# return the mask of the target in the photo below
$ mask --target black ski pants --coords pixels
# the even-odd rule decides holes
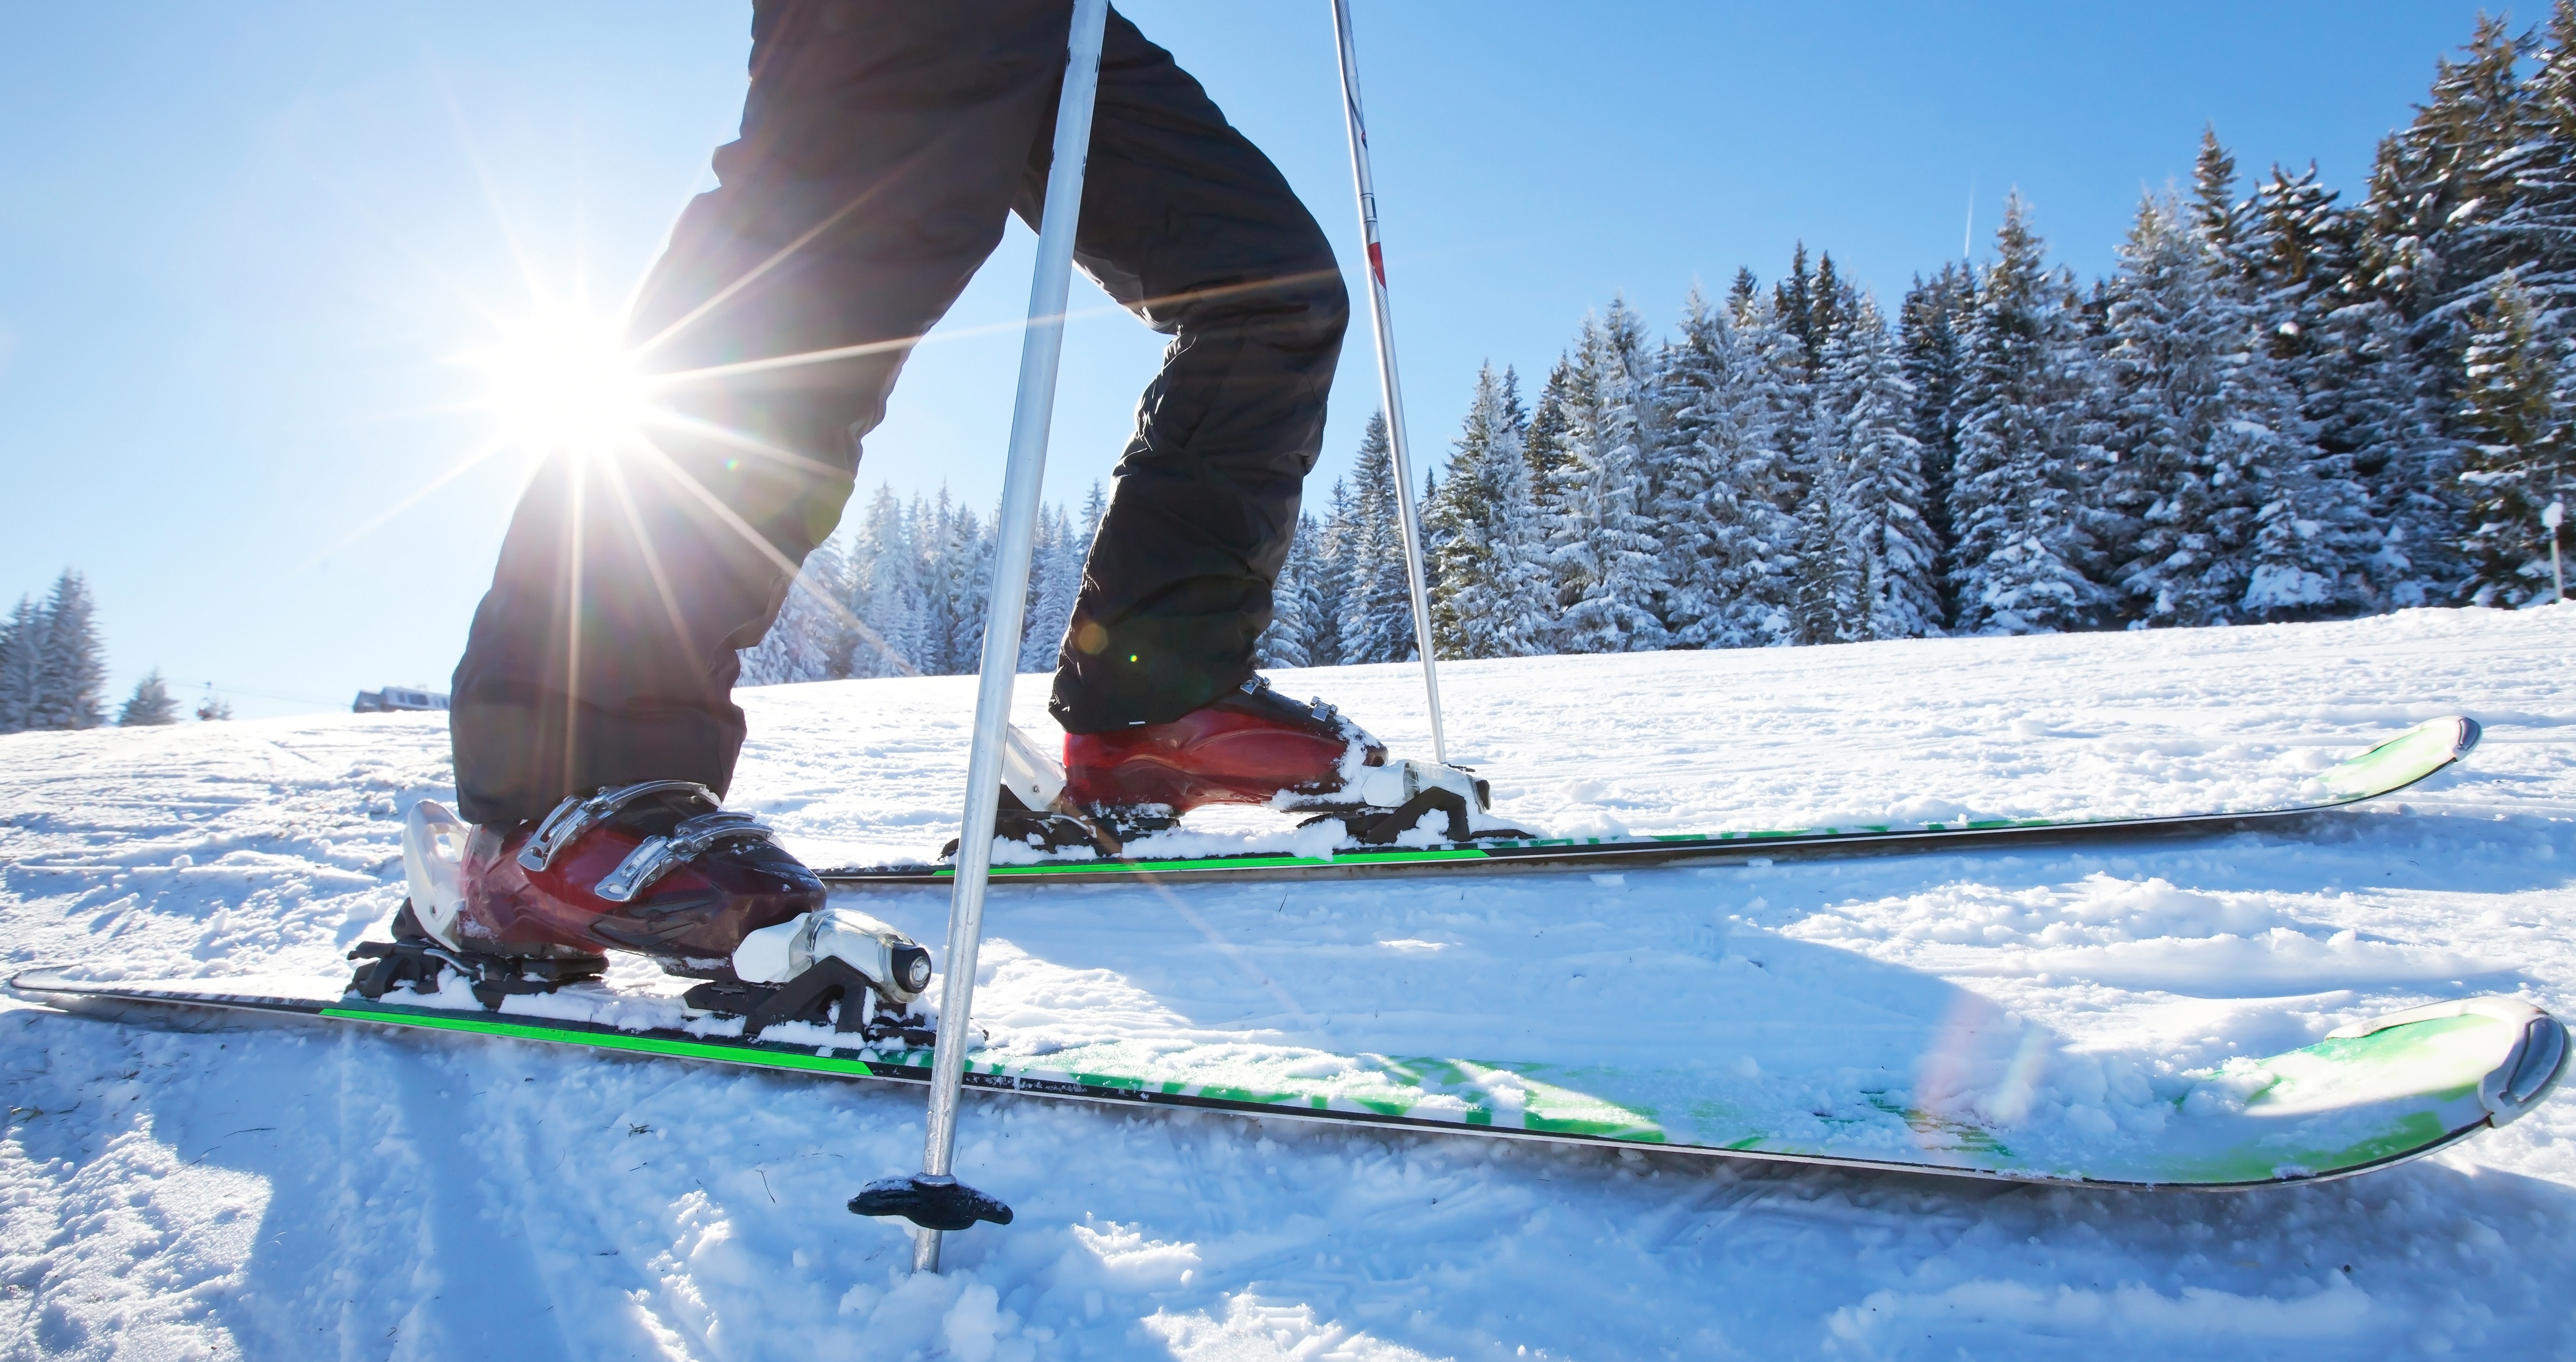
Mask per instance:
[[[636,302],[630,334],[669,414],[648,429],[650,447],[612,456],[563,453],[548,459],[522,496],[453,682],[452,732],[462,815],[479,824],[539,817],[567,793],[648,779],[688,779],[726,790],[746,729],[730,694],[742,649],[767,633],[806,554],[833,531],[909,347],[941,317],[1000,238],[1009,212],[1038,225],[1070,22],[1071,0],[754,0],[751,80],[739,138],[714,155],[720,186],[689,204]],[[1319,442],[1349,305],[1329,244],[1280,174],[1160,47],[1110,15],[1075,253],[1079,266],[1147,324],[1172,337],[1119,465],[1061,656],[1050,709],[1070,732],[1093,732],[1180,717],[1247,679]]]

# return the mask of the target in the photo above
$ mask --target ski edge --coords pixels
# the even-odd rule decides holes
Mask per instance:
[[[1516,1128],[1359,1110],[1310,1111],[1251,1101],[971,1070],[962,1079],[967,1088],[1112,1105],[1176,1108],[1340,1126],[1360,1125],[1420,1132],[1817,1167],[1853,1172],[2025,1185],[2144,1192],[2232,1192],[2331,1182],[2385,1169],[2442,1151],[2485,1129],[2503,1126],[2546,1098],[2564,1074],[2571,1051],[2564,1028],[2552,1015],[2517,999],[2477,998],[2414,1009],[2341,1028],[2332,1037],[2359,1035],[2416,1020],[2477,1010],[2503,1019],[2503,1009],[2528,1023],[2524,1035],[2479,1086],[2484,1115],[2419,1146],[2339,1169],[2236,1181],[2143,1181],[2058,1175],[2044,1172],[1818,1155]],[[52,968],[34,968],[9,977],[5,987],[19,999],[71,1014],[107,1012],[109,1021],[131,1008],[240,1012],[307,1023],[351,1022],[393,1030],[459,1034],[835,1078],[927,1085],[929,1067],[829,1054],[833,1048],[737,1041],[662,1030],[630,1031],[587,1022],[348,1003],[69,979]],[[2526,1076],[2534,1055],[2549,1059],[2545,1075]]]
[[[1466,873],[1538,872],[1607,862],[1625,865],[1742,864],[1759,857],[1893,854],[1959,845],[2038,844],[2104,837],[2182,836],[2313,817],[2395,794],[2455,765],[2480,743],[2484,727],[2471,717],[2453,715],[2422,722],[2328,769],[2366,771],[2381,757],[2422,741],[2441,754],[2391,783],[2364,785],[2336,798],[2278,808],[2192,814],[2091,819],[1990,820],[1920,828],[1804,829],[1580,841],[1554,840],[1458,844],[1390,851],[1349,851],[1318,858],[1263,852],[1162,860],[1055,861],[990,867],[993,880],[1088,883],[1167,879],[1337,879]],[[815,872],[825,884],[844,887],[950,884],[954,870],[942,864],[831,867]]]

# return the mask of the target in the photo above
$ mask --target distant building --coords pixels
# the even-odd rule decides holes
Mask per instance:
[[[351,709],[358,713],[432,711],[445,711],[450,707],[448,694],[417,689],[388,686],[378,691],[359,691]]]

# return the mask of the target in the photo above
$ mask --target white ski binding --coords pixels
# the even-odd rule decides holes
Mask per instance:
[[[930,953],[892,926],[854,909],[826,907],[747,934],[732,956],[734,979],[701,983],[684,994],[684,1005],[693,1011],[743,1016],[746,1038],[782,1022],[804,1022],[877,1041],[901,1037],[909,1044],[930,1045],[933,1036],[927,1023],[906,1010],[932,980]]]

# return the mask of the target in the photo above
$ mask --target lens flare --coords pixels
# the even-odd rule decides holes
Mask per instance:
[[[485,386],[479,405],[492,412],[503,442],[541,455],[562,451],[600,455],[630,445],[637,437],[646,413],[646,392],[616,319],[562,308],[539,310],[501,328],[492,343],[463,357],[483,377]]]

